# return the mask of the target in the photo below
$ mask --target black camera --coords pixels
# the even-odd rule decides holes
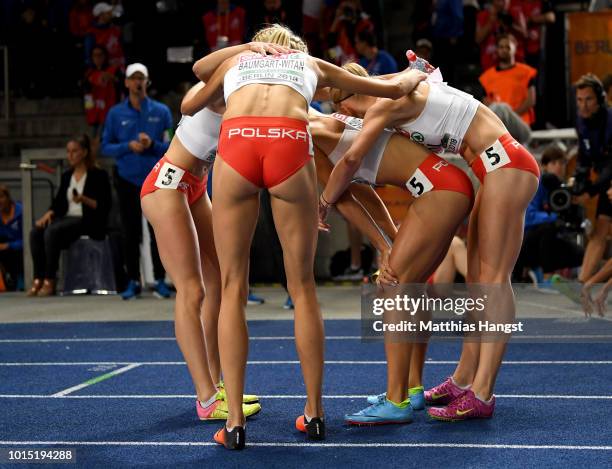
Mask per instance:
[[[549,191],[549,198],[547,204],[551,211],[557,213],[559,227],[569,233],[581,233],[584,231],[583,222],[585,218],[585,213],[584,208],[580,205],[572,203],[572,199],[575,194],[573,186],[571,187],[561,181],[554,174],[548,173],[543,173],[541,182]]]
[[[590,173],[590,169],[583,167],[577,167],[575,171],[574,178],[574,182],[572,188],[572,195],[580,195],[586,192],[590,184],[590,178],[589,180]]]

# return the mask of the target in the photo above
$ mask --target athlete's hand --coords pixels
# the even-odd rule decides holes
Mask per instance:
[[[270,54],[272,55],[285,54],[293,52],[290,48],[276,44],[263,42],[251,42],[247,44],[250,51],[264,55]]]
[[[587,318],[591,316],[593,311],[593,300],[591,296],[591,289],[592,285],[585,283],[580,293],[580,297],[585,315]]]
[[[604,317],[606,310],[608,293],[608,289],[605,285],[600,291],[594,300],[595,306],[600,317]]]
[[[417,87],[419,83],[427,79],[428,75],[422,71],[411,69],[409,69],[397,75],[395,79],[403,95],[407,95],[411,93]]]
[[[390,250],[386,250],[381,253],[381,262],[379,272],[380,272],[376,280],[377,284],[383,286],[389,286],[393,287],[399,285],[399,281],[397,276],[389,264]]]
[[[326,222],[327,216],[328,216],[331,205],[325,201],[322,193],[319,201],[319,205],[318,210],[319,218],[318,222],[319,228],[320,230],[322,226],[330,227]],[[324,231],[330,231],[329,230],[322,230]]]

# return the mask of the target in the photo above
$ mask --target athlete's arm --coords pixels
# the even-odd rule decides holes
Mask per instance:
[[[342,89],[349,92],[380,97],[399,98],[412,92],[420,82],[427,78],[427,74],[417,70],[407,70],[388,80],[382,80],[357,76],[341,68],[317,58],[311,58],[318,65],[321,75],[318,81],[318,87],[333,87]]]
[[[226,60],[240,53],[248,51],[265,55],[268,53],[273,54],[290,53],[291,49],[280,45],[262,42],[249,42],[251,43],[242,44],[221,49],[209,54],[195,62],[192,68],[195,75],[204,82],[208,81],[217,68]]]
[[[230,65],[230,60],[228,59],[218,68],[207,83],[200,86],[197,85],[191,88],[184,98],[181,104],[181,114],[191,116],[216,100],[223,97],[223,79]]]
[[[352,183],[339,199],[336,206],[340,214],[370,240],[374,247],[382,252],[391,249],[390,241],[395,239],[397,231],[385,206],[373,189],[367,185]],[[315,146],[315,158],[317,177],[320,184],[325,185],[333,169],[332,164],[322,150]],[[382,226],[378,224],[377,220],[383,220]]]
[[[325,204],[334,204],[347,188],[361,164],[365,155],[372,147],[377,139],[388,123],[389,114],[385,100],[378,102],[366,112],[363,123],[363,127],[348,150],[335,166],[331,174],[328,182],[322,195],[322,202]]]

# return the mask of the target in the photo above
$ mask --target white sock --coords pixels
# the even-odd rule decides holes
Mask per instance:
[[[359,270],[361,267],[361,265],[357,264],[359,265],[353,265],[351,262],[350,268],[353,270]]]
[[[462,386],[457,383],[451,375],[451,380],[453,384],[463,390],[465,390],[469,389],[471,385]]]
[[[493,395],[489,400],[485,400],[475,393],[474,392],[475,397],[480,401],[487,405],[490,405],[492,401],[493,397]]]
[[[305,412],[304,415],[305,423],[309,423],[310,422],[312,418],[310,416],[309,418]]]
[[[205,401],[200,401],[201,406],[205,408],[210,406],[211,405],[216,401],[217,393],[215,392],[212,396],[212,397]]]

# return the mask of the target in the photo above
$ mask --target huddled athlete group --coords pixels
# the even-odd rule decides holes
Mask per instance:
[[[273,215],[283,251],[289,293],[295,304],[295,339],[307,394],[304,413],[296,419],[296,428],[315,441],[326,438],[322,393],[324,361],[324,329],[314,281],[314,259],[318,230],[327,230],[326,216],[333,205],[368,237],[381,254],[380,283],[386,286],[427,281],[445,256],[457,228],[468,215],[468,282],[497,285],[488,303],[514,314],[514,299],[509,279],[521,246],[525,210],[538,186],[539,169],[534,157],[511,137],[497,116],[471,96],[430,77],[427,73],[412,69],[391,76],[372,78],[357,63],[338,67],[308,55],[305,43],[287,28],[275,24],[258,32],[250,43],[218,50],[197,61],[192,70],[201,81],[185,95],[181,108],[183,116],[168,151],[145,180],[141,194],[143,212],[153,226],[163,263],[176,286],[175,333],[196,389],[198,418],[227,420],[213,439],[231,450],[245,446],[245,419],[261,410],[257,396],[243,394],[249,340],[245,318],[249,251],[258,215],[259,191],[264,187],[270,192]],[[411,422],[413,410],[423,409],[428,402],[430,417],[447,421],[492,417],[495,405],[494,386],[507,343],[503,340],[487,342],[465,341],[454,375],[429,391],[423,391],[422,376],[427,344],[391,340],[385,343],[388,378],[386,392],[368,398],[368,407],[345,416],[347,423],[362,425]],[[398,231],[371,184],[389,184],[408,189],[415,199]],[[468,175],[439,156],[442,152],[461,154],[481,183],[475,198]],[[321,114],[308,105],[315,98],[332,100],[336,114]],[[213,203],[206,194],[207,173],[213,164]],[[319,198],[318,183],[325,187]]]

